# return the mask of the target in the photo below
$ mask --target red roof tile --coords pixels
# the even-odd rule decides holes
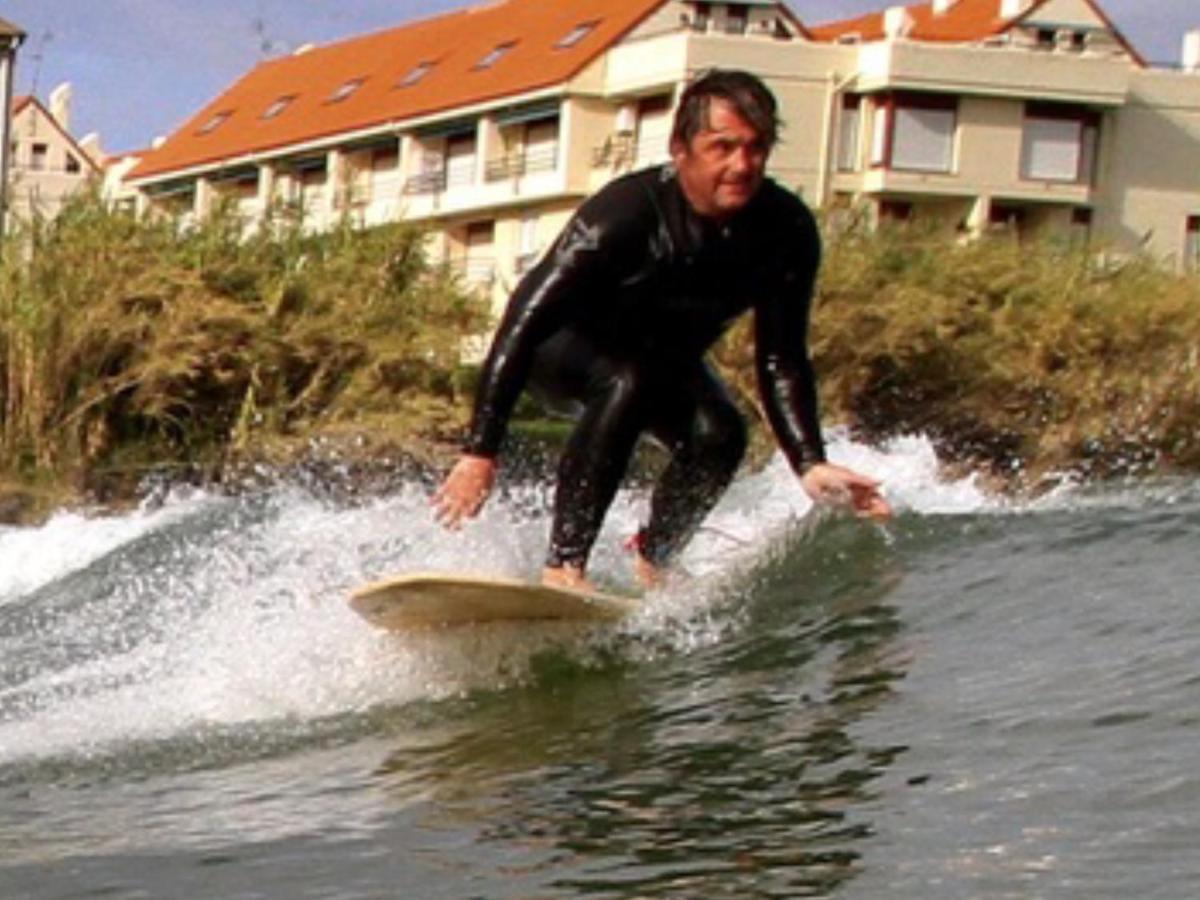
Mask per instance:
[[[129,177],[143,178],[439,112],[553,86],[573,76],[666,0],[501,0],[495,3],[463,9],[261,63],[200,111],[140,162]],[[505,42],[513,46],[490,68],[478,67],[486,55]],[[427,74],[409,86],[397,86],[420,63],[434,64]],[[556,46],[580,25],[594,22],[594,27],[569,46]],[[263,117],[273,103],[292,97],[277,115]],[[342,88],[348,92],[342,100],[333,99]],[[353,89],[343,87],[357,81],[361,83]],[[205,132],[205,125],[220,122]]]

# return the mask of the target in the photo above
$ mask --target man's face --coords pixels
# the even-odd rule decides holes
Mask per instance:
[[[684,193],[690,204],[701,215],[719,219],[730,218],[747,204],[762,184],[769,149],[762,137],[737,111],[728,101],[713,97],[709,102],[707,126],[687,143],[677,142],[671,147],[673,161]]]

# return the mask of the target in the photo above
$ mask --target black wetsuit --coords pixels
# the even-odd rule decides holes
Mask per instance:
[[[584,564],[641,433],[651,433],[672,452],[672,459],[657,485],[640,545],[648,560],[661,564],[682,547],[732,478],[745,450],[746,432],[740,415],[704,359],[705,352],[741,313],[754,309],[757,371],[763,406],[780,445],[797,473],[825,457],[817,413],[815,382],[806,344],[811,297],[820,254],[819,236],[811,213],[798,197],[767,179],[748,205],[723,224],[698,216],[687,203],[671,165],[640,171],[613,181],[582,205],[541,262],[522,279],[512,296],[484,365],[466,452],[496,456],[512,409],[525,383],[552,401],[571,401],[580,417],[560,464],[548,565]]]

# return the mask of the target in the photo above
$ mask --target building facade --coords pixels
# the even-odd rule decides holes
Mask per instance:
[[[871,218],[929,219],[970,235],[1000,226],[1104,241],[1121,250],[1143,248],[1177,267],[1195,259],[1200,221],[1200,48],[1179,71],[1150,69],[1092,0],[943,0],[809,29],[784,4],[773,0],[503,0],[283,57],[255,68],[132,167],[126,178],[143,210],[202,217],[218,202],[233,204],[252,226],[270,211],[287,210],[318,231],[347,216],[366,225],[407,218],[428,225],[434,255],[492,293],[497,305],[587,195],[622,172],[666,159],[669,126],[680,89],[696,72],[712,67],[748,68],[766,79],[779,98],[786,128],[770,164],[773,177],[819,207],[861,210]]]
[[[11,138],[11,165],[9,183],[10,210],[14,218],[27,220],[34,216],[50,219],[57,215],[66,199],[99,176],[100,170],[90,151],[70,134],[70,85],[64,84],[51,93],[49,108],[32,96],[18,97],[13,104]]]

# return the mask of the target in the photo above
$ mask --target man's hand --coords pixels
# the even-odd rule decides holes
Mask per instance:
[[[814,502],[848,506],[860,517],[882,520],[890,518],[892,514],[891,507],[879,492],[880,482],[841,466],[829,463],[818,463],[807,470],[801,478],[801,485]]]
[[[458,528],[464,520],[476,516],[486,501],[495,483],[497,465],[493,458],[464,454],[456,463],[434,496],[432,502],[437,520],[447,528]]]

